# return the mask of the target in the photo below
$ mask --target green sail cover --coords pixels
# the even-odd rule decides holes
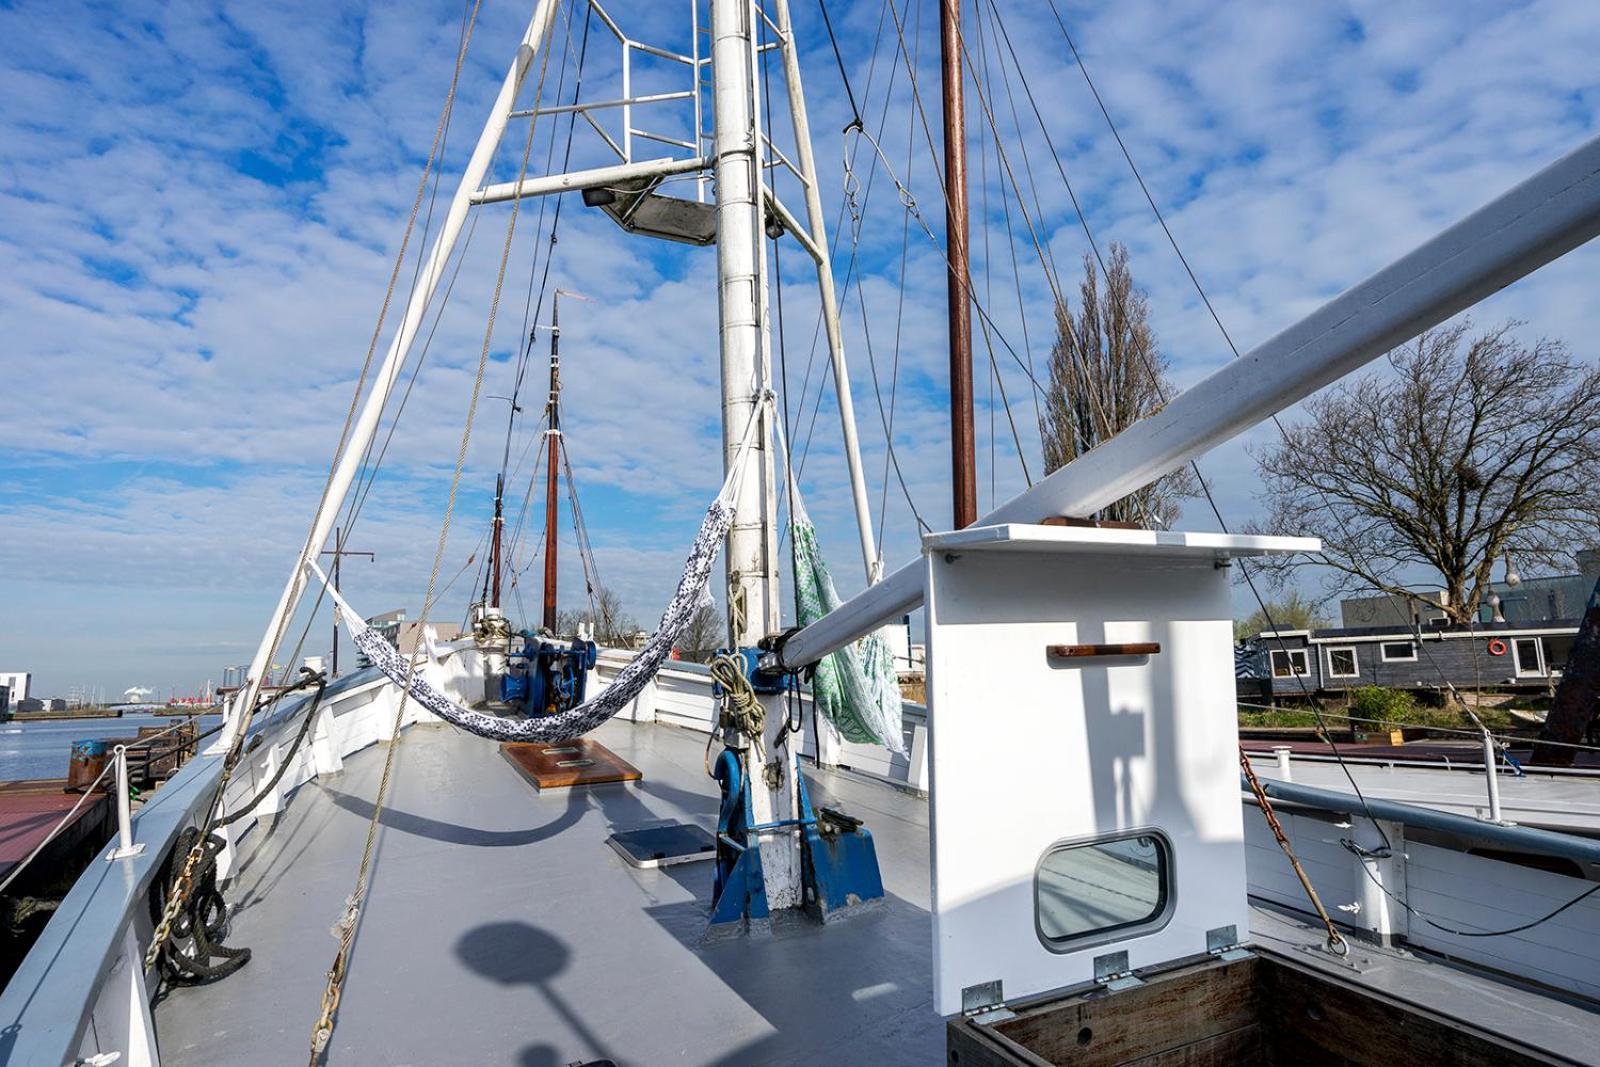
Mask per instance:
[[[891,650],[881,634],[875,632],[821,659],[811,683],[815,708],[850,742],[880,744],[899,754],[905,754],[900,689]],[[819,547],[814,528],[797,496],[793,493],[791,533],[794,546],[794,579],[797,592],[799,625],[809,625],[842,603]]]

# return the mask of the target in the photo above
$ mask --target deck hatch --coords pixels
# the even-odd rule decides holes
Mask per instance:
[[[530,781],[541,790],[622,782],[638,781],[642,776],[638,769],[592,738],[584,737],[561,745],[550,745],[542,743],[505,743],[500,746],[503,755]]]
[[[658,867],[715,858],[715,841],[711,834],[699,826],[683,823],[669,823],[613,833],[606,840],[631,866],[638,868]]]

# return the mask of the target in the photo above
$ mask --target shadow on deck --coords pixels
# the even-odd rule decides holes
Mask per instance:
[[[813,797],[864,817],[875,835],[888,895],[883,906],[823,929],[806,923],[780,924],[770,933],[700,945],[710,905],[710,863],[634,871],[604,843],[609,833],[674,819],[714,826],[717,792],[702,767],[703,736],[670,728],[610,723],[595,736],[646,773],[643,783],[539,793],[501,759],[494,744],[436,726],[410,729],[397,756],[392,795],[382,814],[371,890],[352,960],[328,1063],[501,1064],[545,1067],[603,1058],[624,1064],[930,1063],[944,1060],[943,1028],[931,1009],[926,805],[896,791],[830,773],[813,777]],[[328,932],[353,884],[385,752],[380,746],[348,758],[343,776],[310,784],[295,797],[272,832],[246,842],[231,898],[239,902],[231,942],[251,946],[256,956],[245,970],[216,985],[172,990],[157,1009],[156,1022],[164,1063],[278,1064],[303,1060],[335,945]]]

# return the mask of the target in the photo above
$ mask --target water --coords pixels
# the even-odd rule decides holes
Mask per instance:
[[[119,718],[12,722],[0,724],[0,781],[7,780],[66,777],[72,742],[80,740],[133,737],[141,726],[168,726],[175,717],[161,714],[129,714]],[[220,722],[219,715],[195,716],[201,733]]]

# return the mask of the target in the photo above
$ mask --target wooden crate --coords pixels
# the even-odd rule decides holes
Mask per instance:
[[[1108,1067],[1138,1063],[1139,1067],[1233,1067],[1242,1063],[1297,1067],[1348,1064],[1389,1067],[1398,1062],[1483,1067],[1494,1065],[1563,1064],[1571,1062],[1387,996],[1353,982],[1272,953],[1257,951],[1234,961],[1212,959],[1142,976],[1143,985],[1115,992],[1099,989],[1039,1000],[993,1015],[956,1019],[947,1026],[947,1062],[954,1067]]]

